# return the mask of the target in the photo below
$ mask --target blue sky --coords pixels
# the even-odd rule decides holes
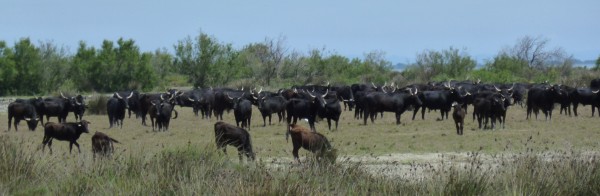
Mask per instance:
[[[377,50],[385,52],[388,59],[394,63],[408,63],[414,61],[416,54],[426,50],[440,50],[452,47],[466,50],[472,56],[481,62],[494,56],[504,47],[514,45],[517,39],[527,35],[544,37],[550,39],[549,48],[561,47],[575,58],[585,60],[596,59],[600,54],[600,0],[552,0],[481,0],[359,1],[347,0],[339,1],[307,0],[290,2],[273,0],[241,1],[222,0],[206,2],[202,1],[112,0],[97,1],[85,0],[3,0],[0,9],[3,17],[0,21],[0,39],[12,44],[24,36],[36,41],[50,41],[70,48],[74,53],[80,40],[97,47],[106,39],[115,41],[120,37],[134,39],[142,51],[152,51],[159,48],[165,48],[172,51],[173,45],[187,36],[195,36],[202,32],[212,35],[222,42],[231,43],[238,48],[250,43],[260,42],[267,38],[285,37],[287,48],[302,52],[316,48],[322,48],[349,57],[362,57],[364,53]]]

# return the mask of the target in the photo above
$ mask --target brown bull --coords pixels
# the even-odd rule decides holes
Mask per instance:
[[[229,145],[235,146],[238,150],[239,159],[242,160],[242,154],[246,155],[248,159],[253,160],[255,159],[255,155],[252,149],[250,134],[246,130],[236,126],[222,122],[218,122],[214,125],[216,144],[218,149],[222,149],[225,154],[226,152],[226,146]]]
[[[114,152],[114,148],[113,143],[119,143],[118,141],[101,132],[97,132],[92,136],[91,140],[92,142],[92,151],[95,159],[96,153],[100,154],[102,156],[109,156]]]
[[[295,124],[290,124],[288,128],[286,135],[286,140],[287,142],[290,134],[292,138],[293,148],[292,153],[296,161],[300,162],[298,154],[299,149],[303,148],[307,150],[316,154],[317,160],[319,160],[324,157],[328,159],[329,161],[334,162],[337,155],[337,150],[333,149],[331,145],[325,136],[317,132],[313,132],[309,129]]]

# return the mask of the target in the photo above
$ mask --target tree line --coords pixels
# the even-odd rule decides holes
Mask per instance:
[[[549,40],[542,37],[525,36],[517,41],[514,46],[501,49],[493,59],[487,60],[483,66],[477,68],[477,62],[463,49],[450,48],[439,51],[429,50],[418,53],[415,61],[403,70],[395,70],[391,62],[387,60],[384,52],[372,51],[364,54],[363,58],[349,58],[324,49],[312,49],[305,53],[287,48],[284,37],[268,38],[261,42],[248,44],[240,48],[235,48],[229,43],[224,43],[204,32],[196,36],[189,36],[176,42],[171,53],[165,47],[151,52],[141,51],[134,40],[121,38],[115,41],[104,40],[98,49],[81,40],[74,55],[66,48],[49,41],[35,44],[28,38],[22,38],[11,47],[4,41],[0,40],[0,96],[13,95],[39,95],[57,92],[112,92],[120,90],[134,90],[151,91],[173,86],[192,86],[196,88],[215,86],[267,86],[277,88],[289,87],[294,84],[318,84],[327,82],[343,84],[360,83],[387,83],[405,84],[452,80],[479,79],[485,82],[540,82],[547,81],[575,86],[583,86],[592,78],[597,77],[600,66],[600,56],[592,68],[573,66],[573,58],[560,48],[548,48]]]

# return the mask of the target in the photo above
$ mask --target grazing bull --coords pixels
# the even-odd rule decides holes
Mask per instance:
[[[115,143],[119,143],[118,141],[101,132],[96,132],[92,137],[91,139],[92,143],[92,150],[94,158],[95,158],[97,153],[101,156],[105,156],[107,157],[111,156],[114,151],[113,141]]]
[[[128,101],[128,99],[133,95],[133,91],[129,96],[125,97],[123,97],[117,93],[113,94],[115,95],[107,101],[107,112],[109,120],[110,128],[111,128],[116,125],[116,126],[120,126],[122,128],[125,115],[125,110],[129,108]]]
[[[245,129],[234,126],[221,121],[215,123],[214,127],[216,144],[218,149],[222,149],[225,154],[226,152],[226,146],[231,145],[237,148],[240,161],[242,161],[242,154],[245,154],[247,158],[253,161],[255,159],[255,155],[252,149],[252,146],[250,134]]]
[[[329,161],[334,162],[336,158],[337,154],[335,149],[333,149],[331,145],[325,136],[321,134],[310,130],[304,127],[292,124],[288,126],[286,133],[286,141],[288,141],[290,134],[292,138],[293,148],[292,152],[294,159],[300,163],[298,152],[301,147],[311,152],[316,153],[317,161],[324,157]]]
[[[80,147],[77,140],[82,133],[89,133],[88,126],[91,123],[85,120],[81,120],[80,122],[74,123],[61,123],[47,122],[44,126],[44,137],[42,142],[43,146],[43,152],[45,149],[46,144],[50,148],[50,153],[52,153],[52,149],[51,147],[53,138],[62,141],[70,141],[69,151],[71,154],[73,144],[76,145],[80,153],[81,153]]]
[[[459,135],[463,135],[464,124],[464,120],[466,113],[462,105],[455,102],[452,106],[454,110],[452,114],[455,124],[458,136]]]
[[[25,120],[27,123],[29,130],[34,131],[36,128],[39,120],[35,107],[31,104],[27,102],[13,102],[9,104],[8,109],[8,131],[10,131],[11,127],[11,122],[14,117],[14,126],[16,131],[18,131],[18,127],[17,126],[21,120]]]

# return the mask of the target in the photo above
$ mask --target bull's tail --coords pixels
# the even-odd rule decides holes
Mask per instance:
[[[175,117],[174,117],[171,119],[176,119],[178,116],[178,112],[174,109],[173,108],[173,112],[175,112]]]
[[[121,143],[115,139],[111,137],[108,137],[111,141],[117,143]]]

